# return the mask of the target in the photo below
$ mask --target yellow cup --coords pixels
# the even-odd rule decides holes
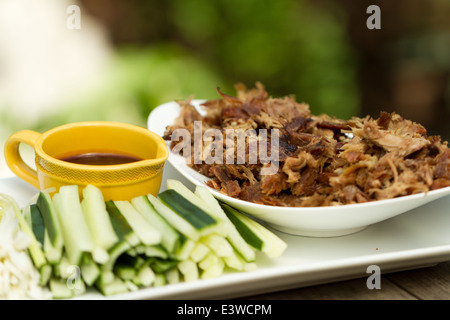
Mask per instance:
[[[67,124],[57,127],[42,134],[35,131],[25,130],[12,134],[5,143],[5,158],[9,167],[17,176],[40,190],[55,188],[57,192],[62,185],[80,185],[80,192],[86,185],[91,184],[100,188],[106,200],[129,200],[136,196],[147,194],[156,195],[160,189],[164,165],[168,157],[168,151],[165,141],[158,135],[142,127],[124,123],[103,121],[91,121]],[[109,153],[139,158],[143,160],[123,164],[105,165],[89,165],[72,163],[60,159],[86,153]],[[36,170],[25,163],[19,151],[19,146],[22,142],[34,148]]]

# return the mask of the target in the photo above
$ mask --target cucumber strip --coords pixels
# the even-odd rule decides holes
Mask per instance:
[[[59,278],[60,278],[59,269],[59,264],[50,265],[52,266],[52,277]]]
[[[139,287],[143,286],[141,279],[136,275],[135,276],[132,280],[131,280],[133,284]]]
[[[152,285],[155,279],[155,274],[153,270],[149,266],[145,265],[140,268],[136,276],[138,277],[142,286],[148,286]]]
[[[31,213],[30,206],[26,206],[22,211],[22,214],[24,219],[30,228],[32,229],[32,224]],[[1,216],[0,214],[0,218],[1,220]],[[33,233],[34,235],[34,232]],[[36,238],[36,235],[35,236]]]
[[[200,242],[196,242],[194,247],[191,251],[189,255],[190,259],[197,263],[206,257],[210,252],[211,251],[207,246]]]
[[[104,283],[99,281],[96,282],[96,286],[99,291],[104,295],[106,296],[110,296],[122,293],[124,293],[128,292],[128,287],[123,280],[119,279],[118,277],[114,277],[114,279],[108,283]]]
[[[215,208],[213,208],[206,202],[182,183],[181,181],[172,179],[167,179],[167,188],[176,191],[180,195],[191,202],[194,205],[210,215],[217,221],[217,226],[215,232],[225,236],[228,231],[224,225],[222,225],[226,222],[222,219],[225,218],[226,220],[226,216],[224,214],[220,215],[220,212],[216,212]]]
[[[182,237],[181,241],[179,246],[171,256],[175,259],[181,261],[188,258],[190,254],[190,253],[195,246],[195,242],[185,237]]]
[[[225,204],[220,204],[226,214],[230,220],[235,226],[238,231],[244,240],[252,247],[257,251],[261,251],[264,245],[264,242],[245,222],[240,219],[240,213],[233,208]]]
[[[146,219],[150,222],[150,224],[160,231],[161,235],[161,245],[169,252],[173,252],[177,246],[180,240],[180,234],[157,212],[146,196],[139,196],[132,199],[131,202],[138,212]]]
[[[236,254],[228,257],[224,257],[223,259],[227,267],[234,269],[238,271],[252,271],[257,269],[257,265],[256,262],[248,262],[243,259],[237,252]]]
[[[105,270],[101,270],[100,274],[96,281],[94,285],[96,286],[100,284],[103,285],[109,284],[109,283],[113,282],[116,276],[113,272],[114,271]]]
[[[19,219],[20,229],[30,236],[31,240],[29,247],[28,245],[28,250],[32,259],[33,262],[37,269],[43,266],[47,263],[44,253],[41,248],[39,243],[34,237],[34,233],[33,235],[31,229],[27,228],[28,227],[25,221],[21,223]]]
[[[43,265],[39,270],[40,275],[39,284],[41,286],[46,286],[48,283],[52,275],[52,268],[50,265],[46,264],[47,265]]]
[[[56,265],[55,266],[55,272],[59,278],[64,279],[65,279],[69,278],[72,274],[72,266],[73,266],[69,261],[66,255],[63,255],[58,264]]]
[[[216,264],[220,264],[221,259],[218,257],[212,252],[210,252],[207,256],[198,263],[198,267],[203,270],[207,270],[214,266]]]
[[[165,273],[157,273],[156,272],[155,277],[153,284],[154,287],[158,287],[165,286],[167,283],[167,279]]]
[[[212,253],[209,253],[203,260],[198,263],[198,267],[204,271],[200,273],[200,278],[203,279],[214,278],[220,276],[224,271],[225,264],[223,260]]]
[[[62,230],[65,251],[70,262],[75,265],[79,265],[83,252],[92,252],[94,246],[90,232],[85,220],[80,201],[78,190],[78,186],[74,185],[61,186],[58,193],[54,195],[53,200]]]
[[[161,233],[146,220],[133,206],[129,201],[114,201],[114,203],[119,210],[125,218],[130,226],[137,235],[142,243],[146,245],[153,245],[161,243]]]
[[[49,281],[49,288],[53,299],[65,299],[72,298],[74,294],[72,290],[67,286],[66,281],[61,279],[55,278],[51,278]]]
[[[99,277],[101,272],[99,267],[90,254],[84,254],[83,259],[82,257],[81,271],[81,275],[84,281],[88,286],[92,286],[98,278]]]
[[[204,270],[201,274],[200,278],[203,279],[207,279],[216,278],[223,274],[224,270],[224,264],[223,260],[219,260],[217,264],[213,265],[210,269]]]
[[[252,262],[250,263],[245,263],[244,266],[244,271],[253,271],[257,269],[258,267],[256,263],[257,262]]]
[[[63,247],[56,248],[52,243],[50,239],[48,233],[48,232],[47,228],[44,232],[44,244],[43,248],[44,252],[46,258],[50,264],[57,264],[61,260],[63,252]]]
[[[84,217],[91,233],[95,246],[108,250],[119,240],[114,230],[109,217],[102,192],[96,187],[92,185],[88,185],[82,190],[83,196],[82,204]]]
[[[155,272],[159,273],[163,273],[175,267],[178,263],[178,261],[177,260],[165,259],[164,260],[160,259],[155,259],[151,261],[150,266]]]
[[[48,231],[49,238],[54,248],[62,249],[63,245],[62,227],[58,217],[54,203],[49,193],[44,192],[40,192],[38,197],[36,201],[36,205],[41,213],[42,217],[44,221],[45,227]]]
[[[147,196],[150,202],[161,216],[174,228],[182,234],[192,240],[197,241],[200,237],[199,231],[195,228],[188,222],[182,217],[175,212],[164,204],[161,200],[150,194]]]
[[[115,264],[117,260],[123,253],[127,252],[131,248],[130,244],[126,241],[121,241],[116,244],[109,252],[109,261],[102,265],[101,266],[102,273],[106,271],[112,271]]]
[[[242,259],[236,254],[235,255],[231,255],[223,258],[224,261],[226,266],[232,269],[239,271],[244,271],[245,267],[245,261]]]
[[[209,226],[217,224],[217,221],[213,218],[206,212],[197,206],[174,190],[168,189],[158,195],[162,202],[166,204],[170,208],[181,216],[198,230],[201,230]]]
[[[35,233],[36,239],[41,243],[42,247],[44,243],[45,225],[40,211],[36,204],[29,205],[31,225],[34,235]]]
[[[124,280],[125,285],[127,286],[128,290],[129,291],[133,292],[139,290],[139,287],[131,281],[130,280],[126,280],[125,282]]]
[[[62,256],[63,250],[63,241],[58,240],[54,246],[50,238],[49,233],[50,228],[45,228],[45,221],[42,215],[42,213],[37,204],[32,204],[24,210],[24,216],[29,222],[33,229],[33,231],[41,245],[44,254],[49,264],[57,264],[60,260]],[[53,218],[57,219],[57,217],[52,200],[45,198],[44,200],[41,198],[42,201],[45,201],[45,205],[41,203],[41,207],[46,206],[44,210],[47,210],[48,215],[50,211]],[[58,237],[62,240],[62,237],[60,229],[58,224]],[[51,203],[47,203],[48,200]],[[46,207],[52,207],[50,209]],[[57,221],[56,219],[56,223],[60,223]],[[39,240],[40,237],[43,240]],[[45,197],[47,196],[40,196]]]
[[[209,247],[218,257],[224,257],[233,255],[234,251],[233,247],[230,244],[227,240],[227,239],[220,236],[216,234],[210,234],[201,238],[200,241],[202,243]]]
[[[184,281],[188,282],[198,280],[199,278],[199,272],[197,264],[193,261],[189,259],[187,259],[182,261],[177,265],[178,269],[182,274],[184,279]]]
[[[184,185],[181,181],[173,179],[167,179],[166,186],[167,184],[167,188],[175,191],[182,196],[190,201],[194,205],[200,208],[205,212],[209,212],[209,209],[205,203],[192,192],[189,188]]]
[[[226,237],[235,250],[243,257],[245,261],[250,262],[255,262],[256,256],[254,248],[249,245],[224,211],[220,204],[209,191],[206,187],[202,186],[197,186],[195,192],[196,195],[211,207],[213,212],[215,212],[218,217],[224,221],[227,232],[227,236]]]
[[[140,255],[145,254],[145,252],[146,246],[143,244],[141,244],[139,245],[134,248],[135,254],[136,255]]]
[[[260,224],[230,206],[222,204],[223,209],[239,230],[249,244],[258,250],[261,251],[271,258],[275,258],[281,256],[287,246],[285,242],[272,232]]]
[[[173,269],[168,270],[165,274],[167,281],[168,284],[175,284],[181,282],[182,279],[181,279],[179,270],[177,268],[173,268]]]
[[[131,247],[135,247],[141,242],[136,234],[133,230],[130,225],[115,204],[113,200],[108,200],[105,204],[114,230],[120,241],[127,241]]]
[[[151,247],[153,245],[146,246],[148,245],[141,244],[137,246],[134,249],[136,255],[145,255],[145,252],[147,247]]]
[[[287,247],[287,243],[280,238],[262,225],[255,221],[249,218],[244,215],[242,215],[247,222],[253,229],[256,233],[260,235],[264,240],[265,245],[262,251],[270,258],[276,258],[281,256]]]
[[[117,276],[123,280],[128,281],[126,280],[131,280],[135,277],[136,277],[137,272],[136,269],[131,266],[124,264],[117,263],[114,267],[114,272]]]
[[[222,225],[218,223],[218,221],[209,214],[194,204],[174,190],[172,189],[168,189],[157,195],[158,197],[165,205],[173,210],[177,214],[181,217],[193,227],[202,235],[208,234],[212,232],[223,232]]]
[[[138,255],[137,252],[136,248],[131,248],[129,249],[125,252],[129,255],[134,257]]]
[[[106,263],[109,259],[109,253],[103,248],[96,246],[92,251],[92,256],[95,262],[101,264],[102,264]]]
[[[108,200],[105,204],[108,213],[114,230],[120,241],[127,241],[131,247],[137,246],[140,242],[140,240],[127,221],[120,211],[116,206],[113,200]]]
[[[86,285],[84,282],[85,281],[79,281],[74,285],[74,289],[73,287],[72,291],[74,295],[74,296],[78,296],[82,295],[87,292]]]
[[[169,256],[167,252],[162,246],[158,245],[153,245],[155,246],[149,246],[145,248],[145,255],[148,257],[155,257],[163,259],[165,259]]]
[[[62,252],[62,248],[58,249],[53,248],[50,239],[48,235],[48,231],[45,227],[44,221],[41,214],[39,209],[36,204],[32,204],[26,207],[23,211],[23,215],[25,219],[28,223],[32,230],[43,251],[45,257],[48,263],[53,264],[58,263],[61,257]],[[51,274],[51,266],[44,265],[40,268],[41,278],[41,283],[47,283]],[[47,272],[50,267],[50,273]]]
[[[146,260],[138,256],[130,256],[126,254],[122,254],[118,259],[116,263],[116,265],[119,265],[128,266],[134,269],[134,270],[138,270],[139,269],[146,264]]]

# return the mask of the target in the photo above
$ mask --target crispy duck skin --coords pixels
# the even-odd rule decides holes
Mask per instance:
[[[438,136],[427,136],[427,131],[422,125],[403,118],[395,113],[380,112],[379,119],[354,117],[348,120],[338,119],[325,115],[312,115],[307,104],[297,102],[290,96],[279,98],[270,97],[261,83],[257,83],[255,88],[248,89],[242,84],[236,84],[237,96],[226,95],[218,89],[219,99],[206,101],[203,105],[206,115],[202,117],[190,103],[191,99],[180,102],[181,114],[166,130],[164,138],[170,141],[172,132],[178,128],[188,129],[193,135],[193,122],[201,119],[203,130],[214,128],[221,130],[226,142],[225,129],[279,130],[278,157],[278,171],[270,175],[262,175],[261,171],[268,165],[261,162],[249,163],[249,139],[244,147],[246,163],[232,164],[225,163],[225,151],[223,164],[191,164],[192,168],[209,178],[207,185],[225,194],[243,200],[266,205],[300,207],[345,205],[393,198],[433,190],[450,186],[450,150],[447,143]],[[270,135],[266,146],[270,150]],[[179,142],[172,142],[172,148]]]

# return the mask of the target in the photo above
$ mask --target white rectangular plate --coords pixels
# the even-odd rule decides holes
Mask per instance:
[[[383,273],[432,265],[444,261],[450,260],[450,197],[447,196],[405,214],[371,226],[360,232],[346,236],[330,238],[312,238],[288,235],[275,231],[289,246],[281,258],[269,260],[262,255],[257,258],[258,270],[242,273],[227,273],[217,278],[144,289],[134,292],[105,298],[93,290],[78,298],[85,299],[220,299],[237,298],[257,294],[336,281],[346,279],[369,276],[366,272],[368,265],[378,265]],[[11,178],[0,179],[0,192],[8,194],[16,199],[21,206],[25,206],[38,191],[19,179]],[[194,186],[182,176],[168,162],[165,168],[161,192],[165,188],[167,178],[178,179],[190,187]]]

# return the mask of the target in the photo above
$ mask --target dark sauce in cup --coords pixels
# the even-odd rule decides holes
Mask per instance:
[[[130,156],[118,154],[110,153],[84,153],[67,157],[61,158],[61,160],[72,163],[76,164],[95,165],[114,165],[130,163],[142,160],[142,159]]]

